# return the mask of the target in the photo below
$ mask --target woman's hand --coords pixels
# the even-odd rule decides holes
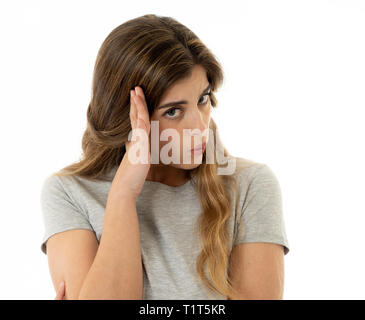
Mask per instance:
[[[110,197],[116,196],[117,198],[121,196],[129,196],[136,199],[141,191],[150,167],[151,160],[150,149],[150,122],[148,109],[143,91],[138,85],[135,90],[131,90],[130,105],[130,117],[132,132],[135,133],[135,129],[143,130],[144,135],[146,139],[142,139],[142,137],[138,135],[138,136],[137,141],[126,141],[126,152],[116,173],[113,180],[109,194]],[[139,148],[139,157],[143,158],[143,154],[147,155],[146,163],[134,163],[133,156],[136,156]],[[137,136],[133,133],[132,139]],[[131,150],[133,147],[132,153],[131,155]]]
[[[65,300],[65,285],[64,281],[62,281],[57,291],[56,296],[54,300]]]

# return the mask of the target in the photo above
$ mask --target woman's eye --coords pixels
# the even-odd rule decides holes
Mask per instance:
[[[163,116],[168,115],[168,118],[176,118],[175,116],[175,112],[173,111],[178,110],[180,110],[180,108],[175,108],[177,107],[173,108],[172,108],[165,112],[164,114],[165,115]]]
[[[198,104],[204,105],[208,103],[209,98],[211,94],[211,92],[208,93],[201,97],[204,97],[202,98],[206,97],[205,102],[202,102]]]
[[[162,115],[168,117],[166,118],[173,119],[177,118],[175,111],[175,110],[179,110],[181,113],[181,108],[177,107],[172,107],[174,108],[171,108]],[[208,102],[210,98],[211,94],[211,92],[208,93],[202,96],[202,98],[206,97],[204,101],[203,99],[203,102],[199,102],[199,105],[206,105]]]

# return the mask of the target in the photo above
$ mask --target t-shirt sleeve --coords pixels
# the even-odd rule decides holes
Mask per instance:
[[[89,221],[88,217],[75,203],[70,196],[69,192],[67,192],[62,182],[58,176],[48,176],[43,183],[41,190],[40,200],[42,216],[44,225],[44,233],[41,245],[41,249],[44,254],[47,254],[46,249],[46,241],[53,235],[60,232],[75,229],[86,229],[94,231]]]
[[[248,187],[246,195],[240,215],[237,220],[237,224],[236,235],[234,245],[242,243],[257,242],[266,242],[279,244],[283,246],[285,256],[289,251],[289,244],[287,238],[282,208],[282,200],[281,189],[277,178],[269,166],[264,163],[261,167],[257,168],[252,177]]]

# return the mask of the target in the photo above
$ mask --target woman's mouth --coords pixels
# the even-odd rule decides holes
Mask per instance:
[[[204,144],[201,144],[197,146],[196,147],[191,149],[190,152],[194,154],[202,154],[204,152],[206,145],[206,143],[202,143]]]

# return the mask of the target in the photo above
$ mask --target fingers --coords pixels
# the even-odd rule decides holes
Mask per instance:
[[[132,132],[132,139],[125,142],[126,151],[130,149],[131,141],[135,140],[133,136],[134,129],[139,128],[144,129],[149,137],[150,131],[150,122],[148,110],[145,97],[142,89],[137,85],[134,90],[130,90],[130,117]]]
[[[146,130],[148,134],[150,130],[150,122],[148,110],[144,94],[142,89],[139,86],[135,87],[136,94],[135,99],[136,97],[136,106],[138,110],[137,113],[137,119],[141,120],[144,122],[140,124],[142,124],[145,130]]]
[[[65,295],[65,285],[64,281],[62,281],[57,291],[56,296],[54,300],[63,300],[63,299]]]
[[[135,90],[139,97],[140,96],[142,99],[145,106],[146,104],[146,102],[143,90],[138,86],[137,87],[136,85]]]
[[[131,90],[130,93],[130,117],[132,130],[134,128],[136,128],[137,122],[137,116],[138,116],[136,107],[134,101],[133,96],[134,98],[135,94],[134,90]]]

